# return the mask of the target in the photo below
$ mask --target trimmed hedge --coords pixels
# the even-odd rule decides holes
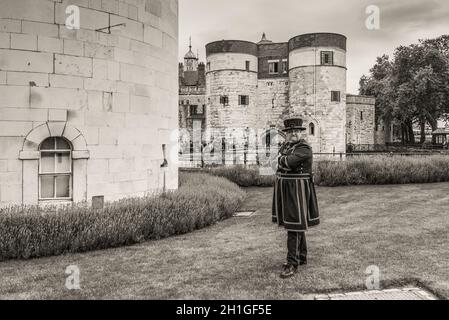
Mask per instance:
[[[449,156],[436,156],[416,157],[408,156],[379,156],[374,158],[367,156],[340,162],[324,161],[319,161],[315,163],[316,167],[315,181],[317,185],[326,186],[357,185],[403,184],[416,183],[432,183],[449,181]]]
[[[328,186],[390,184],[425,183],[444,182],[449,180],[449,156],[435,156],[418,157],[404,156],[378,156],[374,157],[370,156],[363,156],[343,161],[326,161],[328,160],[315,161],[313,166],[315,184],[321,186]],[[224,177],[242,187],[256,186],[263,187],[269,187],[273,186],[274,180],[274,176],[263,176],[259,175],[258,167],[246,167],[239,165],[237,166],[221,167],[202,169],[203,171],[216,176]]]
[[[0,210],[0,260],[23,258],[24,259],[61,254],[69,252],[81,252],[128,245],[152,239],[159,239],[173,235],[182,234],[211,225],[220,220],[231,217],[241,204],[245,195],[239,187],[223,178],[197,173],[180,173],[180,189],[157,196],[150,196],[142,198],[131,198],[107,204],[103,210],[93,210],[85,204],[81,204],[60,208],[14,207]]]

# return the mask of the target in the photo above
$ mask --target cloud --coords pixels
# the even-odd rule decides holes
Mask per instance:
[[[268,38],[276,42],[283,42],[298,34],[313,32],[335,32],[345,34],[348,39],[348,91],[357,92],[358,80],[362,74],[367,72],[375,62],[376,57],[384,53],[391,54],[397,46],[416,42],[421,38],[436,37],[444,33],[449,33],[449,0],[284,0],[180,0],[180,47],[179,52],[181,60],[188,49],[188,39],[191,34],[195,52],[199,50],[201,60],[205,61],[205,45],[209,42],[222,39],[240,39],[258,42],[262,32],[266,32]],[[378,5],[380,9],[381,30],[370,31],[365,26],[366,15],[365,10],[368,5]]]

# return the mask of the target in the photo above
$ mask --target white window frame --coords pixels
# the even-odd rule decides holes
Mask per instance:
[[[70,142],[65,139],[61,137],[49,137],[44,140],[39,147],[39,154],[38,177],[38,193],[39,191],[38,197],[39,201],[47,201],[72,200],[73,196],[73,185],[72,187],[73,179],[73,166],[72,149],[56,149],[57,138],[63,140],[70,146]],[[50,198],[46,198],[42,197],[41,188],[42,184],[40,178],[44,176],[50,176],[54,177],[61,176],[69,176],[69,197],[56,197],[56,179],[54,179],[54,197]],[[69,154],[69,161],[70,163],[68,172],[56,172],[56,167],[54,172],[42,172],[42,153],[54,153],[54,161],[56,161],[56,155],[59,153],[65,154]],[[44,150],[41,149],[42,143],[48,139],[53,139],[55,143],[54,149]]]
[[[271,74],[279,74],[279,60],[268,60],[268,73]],[[277,65],[277,71],[275,71],[275,65]]]
[[[282,73],[285,74],[288,72],[288,63],[287,59],[282,59]],[[285,69],[284,67],[285,65]]]

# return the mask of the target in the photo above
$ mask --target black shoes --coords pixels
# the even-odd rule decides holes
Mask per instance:
[[[299,265],[307,265],[307,259],[303,259],[305,260],[300,260],[299,263]],[[287,267],[288,263],[286,261],[283,265],[283,269],[285,269]]]
[[[287,278],[292,277],[297,271],[297,267],[294,266],[290,264],[284,264],[284,268],[280,275],[280,277],[284,279]]]

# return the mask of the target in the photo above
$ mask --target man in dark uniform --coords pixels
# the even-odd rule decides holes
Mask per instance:
[[[288,252],[287,257],[287,261],[283,266],[283,270],[281,274],[281,278],[287,278],[293,276],[296,272],[299,265],[307,264],[307,248],[305,232],[308,228],[319,224],[319,214],[315,189],[313,181],[312,168],[313,155],[312,148],[306,142],[306,128],[302,127],[303,120],[299,118],[289,118],[284,121],[286,136],[286,141],[281,147],[277,159],[275,163],[277,168],[273,197],[272,216],[272,221],[286,229],[288,234],[287,245]]]

